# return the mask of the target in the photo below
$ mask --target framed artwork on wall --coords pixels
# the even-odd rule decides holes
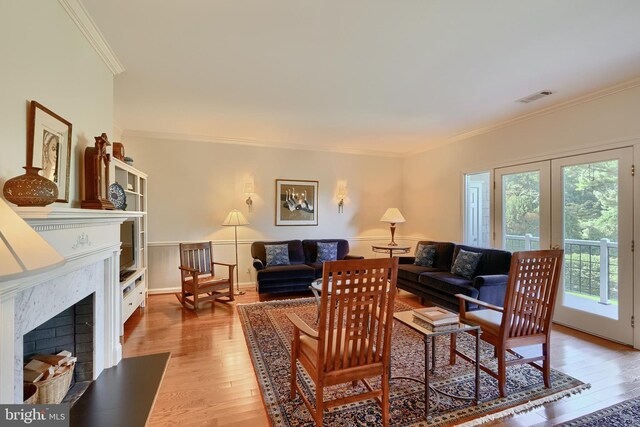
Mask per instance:
[[[285,226],[318,225],[318,214],[317,210],[318,202],[318,181],[276,179],[276,226]]]
[[[39,174],[55,183],[58,188],[58,198],[55,202],[69,202],[69,185],[72,129],[72,124],[60,116],[35,101],[31,101],[28,120],[29,128],[27,142],[27,165],[40,168]]]

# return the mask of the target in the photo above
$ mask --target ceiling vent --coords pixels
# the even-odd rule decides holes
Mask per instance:
[[[522,103],[526,104],[540,99],[553,94],[553,92],[548,90],[544,90],[517,100],[516,102]]]

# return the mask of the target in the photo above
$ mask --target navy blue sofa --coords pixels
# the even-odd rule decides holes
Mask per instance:
[[[436,245],[436,255],[433,267],[425,267],[414,265],[415,257],[400,257],[397,284],[398,288],[403,289],[416,295],[429,302],[455,311],[459,311],[459,301],[454,295],[460,293],[499,306],[504,304],[506,286],[511,259],[511,253],[507,251],[459,245],[449,242],[421,241],[417,244]],[[451,273],[451,267],[460,249],[472,252],[483,253],[472,279],[468,279]],[[467,310],[476,310],[477,305],[467,305]]]
[[[349,255],[349,244],[347,240],[341,239],[311,239],[307,240],[267,241],[256,241],[251,244],[251,254],[253,258],[253,266],[256,271],[258,293],[277,293],[301,291],[306,291],[313,280],[322,277],[322,263],[317,263],[317,242],[337,242],[337,260],[356,259],[361,259],[365,257]],[[266,254],[265,245],[278,245],[287,243],[289,255],[289,265],[283,265],[266,267]]]

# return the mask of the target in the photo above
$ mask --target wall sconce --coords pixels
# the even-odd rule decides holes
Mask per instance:
[[[338,188],[337,198],[339,199],[338,208],[338,213],[343,213],[344,203],[344,199],[346,196],[346,188],[344,184],[340,184]]]
[[[253,200],[252,202],[251,196],[254,192],[254,186],[253,182],[246,182],[244,185],[244,192],[247,197],[246,201],[245,201],[248,207],[248,212],[252,212],[252,208]]]

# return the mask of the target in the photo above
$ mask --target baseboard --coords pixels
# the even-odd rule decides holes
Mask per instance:
[[[148,289],[148,295],[165,294],[169,294],[179,292],[182,290],[178,285],[177,287],[173,287],[159,288]],[[244,283],[240,283],[239,288],[245,290],[256,290],[256,284],[252,282],[246,282]]]

